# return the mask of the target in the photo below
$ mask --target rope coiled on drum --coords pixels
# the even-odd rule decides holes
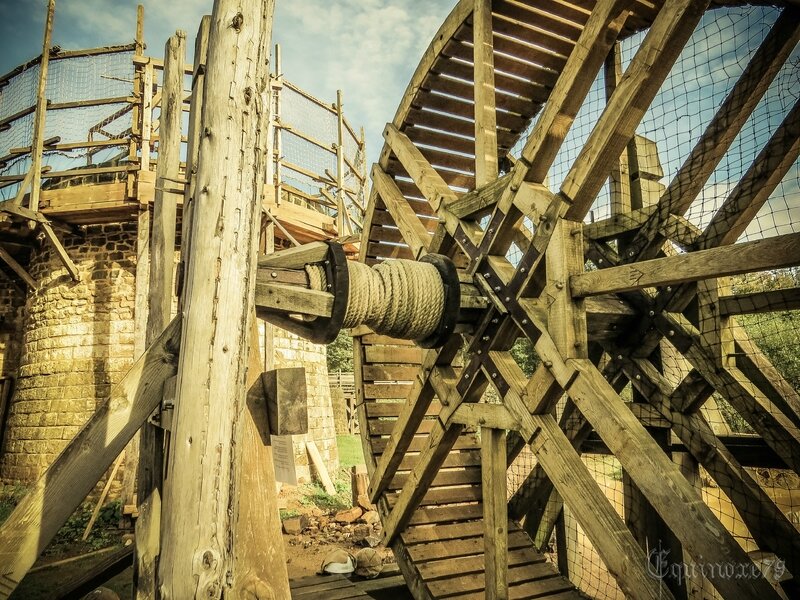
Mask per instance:
[[[445,291],[443,281],[436,267],[431,264],[406,260],[391,260],[371,267],[359,262],[348,261],[349,277],[349,294],[343,328],[352,328],[364,324],[377,333],[403,339],[424,339],[435,331],[443,316]],[[327,283],[324,269],[318,265],[306,265],[310,289],[327,290]]]

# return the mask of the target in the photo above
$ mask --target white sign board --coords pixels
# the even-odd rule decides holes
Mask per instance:
[[[297,475],[294,458],[294,453],[292,439],[292,435],[280,435],[282,436],[271,435],[271,443],[273,454],[273,460],[275,471],[276,481],[291,485],[297,485]]]

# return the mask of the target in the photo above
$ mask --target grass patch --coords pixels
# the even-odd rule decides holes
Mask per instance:
[[[351,507],[352,503],[352,493],[350,484],[348,479],[341,478],[342,470],[339,477],[334,482],[335,494],[328,494],[320,484],[316,482],[305,484],[302,489],[302,495],[300,502],[305,506],[309,506],[313,505],[325,511],[343,510]]]
[[[365,464],[362,445],[359,435],[340,435],[336,437],[340,464],[343,467],[348,468],[356,465]]]

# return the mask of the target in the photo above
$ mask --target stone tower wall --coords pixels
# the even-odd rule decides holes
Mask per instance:
[[[38,283],[37,289],[29,291],[22,321],[21,352],[16,390],[10,406],[0,463],[0,483],[30,483],[40,475],[92,414],[98,404],[108,396],[111,386],[119,381],[133,360],[136,239],[136,224],[87,226],[85,237],[67,235],[61,237],[65,248],[79,269],[81,281],[77,283],[71,279],[50,245],[45,242],[31,257],[29,272]],[[13,361],[13,353],[9,353],[7,361]]]

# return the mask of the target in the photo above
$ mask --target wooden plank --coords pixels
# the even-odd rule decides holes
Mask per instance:
[[[134,364],[120,382],[112,388],[108,401],[104,402],[37,481],[0,528],[0,598],[6,600],[56,533],[96,484],[135,433],[161,400],[161,387],[164,381],[175,374],[182,322],[178,316],[150,348]]]
[[[415,564],[428,562],[428,561],[477,555],[483,552],[484,543],[483,536],[479,536],[458,540],[448,540],[444,542],[433,542],[414,545],[407,548],[407,552]],[[523,531],[516,531],[509,534],[508,543],[509,550],[517,550],[523,548],[530,548],[530,539]]]
[[[719,297],[719,314],[724,316],[729,315],[762,313],[766,312],[800,310],[800,287],[793,287],[784,289],[763,291],[731,295],[723,295]]]
[[[36,282],[18,262],[0,245],[0,258],[33,290],[36,289]]]
[[[371,476],[369,491],[371,501],[376,502],[395,473],[434,397],[434,391],[429,379],[432,369],[438,364],[450,364],[460,348],[460,337],[454,336],[439,350],[427,350],[421,357],[420,369],[396,422],[394,423],[392,433]],[[372,353],[368,350],[366,353],[367,361]],[[419,351],[414,350],[414,354],[418,355]]]
[[[516,430],[518,427],[518,421],[509,413],[507,409],[500,404],[476,403],[474,404],[462,404],[454,413],[451,418],[452,422],[461,424],[472,427],[482,427],[509,430]]]
[[[465,575],[483,573],[485,567],[483,555],[479,555],[450,558],[422,563],[417,566],[421,577],[427,582],[443,579],[447,580],[453,578],[454,574]],[[527,565],[529,569],[533,566],[544,563],[544,558],[530,548],[523,548],[509,551],[507,557],[509,567]],[[538,572],[531,569],[533,573]]]
[[[500,600],[507,597],[510,575],[507,561],[508,543],[508,520],[506,498],[506,430],[484,427],[481,430],[481,481],[483,496],[484,518],[485,591],[487,600]]]
[[[416,259],[425,254],[430,243],[430,235],[393,181],[378,165],[374,165],[372,171],[372,181],[374,186],[392,217],[402,236],[403,240],[407,243]]]
[[[44,233],[46,238],[54,248],[63,265],[74,281],[80,281],[80,276],[77,268],[59,240],[58,239],[49,222],[40,222],[39,225]]]
[[[314,242],[278,251],[268,255],[263,255],[259,256],[258,263],[259,269],[267,269],[272,267],[281,268],[302,268],[306,264],[322,262],[327,256],[329,249],[328,244],[321,242]]]
[[[262,282],[262,275],[263,271],[259,271],[255,288],[254,302],[256,307],[274,312],[293,313],[314,316],[330,317],[333,306],[333,295],[329,292],[307,289],[292,285]]]
[[[324,462],[314,441],[311,440],[306,442],[306,448],[319,477],[324,489],[328,494],[335,495],[336,491]]]
[[[627,291],[649,287],[673,285],[691,281],[800,265],[800,234],[795,233],[738,244],[693,252],[604,269],[572,276],[570,280],[571,294],[575,297]]]
[[[725,99],[702,135],[660,199],[657,210],[635,237],[631,245],[637,260],[653,258],[660,249],[662,238],[656,233],[669,214],[682,215],[687,211],[759,102],[800,39],[800,8],[791,6],[784,10]],[[777,162],[786,162],[785,170],[795,161],[775,153],[773,160]],[[727,232],[732,224],[723,221],[719,234]],[[795,130],[795,139],[791,142],[796,148],[800,148]],[[760,177],[769,179],[772,175],[764,173]],[[768,191],[761,203],[770,195]],[[728,243],[735,241],[737,234]],[[798,120],[796,115],[795,124],[796,129]],[[733,216],[741,211],[734,211]]]
[[[170,451],[170,471],[165,488],[159,579],[163,596],[187,599],[214,596],[229,586],[231,597],[243,597],[252,590],[277,597],[289,597],[283,547],[277,534],[277,519],[268,520],[242,506],[242,497],[258,497],[264,490],[256,491],[260,478],[249,472],[243,454],[260,438],[248,424],[250,399],[248,395],[249,354],[260,220],[262,183],[265,179],[266,130],[269,108],[261,104],[257,94],[267,88],[269,50],[274,2],[257,0],[220,0],[215,3],[211,21],[202,121],[204,132],[196,175],[198,188],[203,191],[203,210],[193,211],[192,259],[187,266],[183,332],[184,349],[179,362],[173,435]],[[234,553],[219,544],[221,539],[236,539]],[[258,535],[247,535],[258,524]]]
[[[497,121],[495,103],[495,75],[492,24],[492,0],[475,0],[473,15],[473,32],[474,109],[475,161],[475,187],[480,187],[496,179],[498,175]]]
[[[606,179],[613,163],[619,157],[673,65],[706,9],[708,1],[678,0],[663,5],[626,71],[561,186],[561,193],[572,203],[566,215],[571,220],[582,221]],[[598,60],[604,59],[607,52],[603,52]]]
[[[406,135],[400,132],[397,128],[390,124],[384,129],[384,138],[426,199],[430,202],[436,211],[443,202],[453,202],[457,197],[456,193],[452,191],[442,179],[438,172],[434,169]]]

